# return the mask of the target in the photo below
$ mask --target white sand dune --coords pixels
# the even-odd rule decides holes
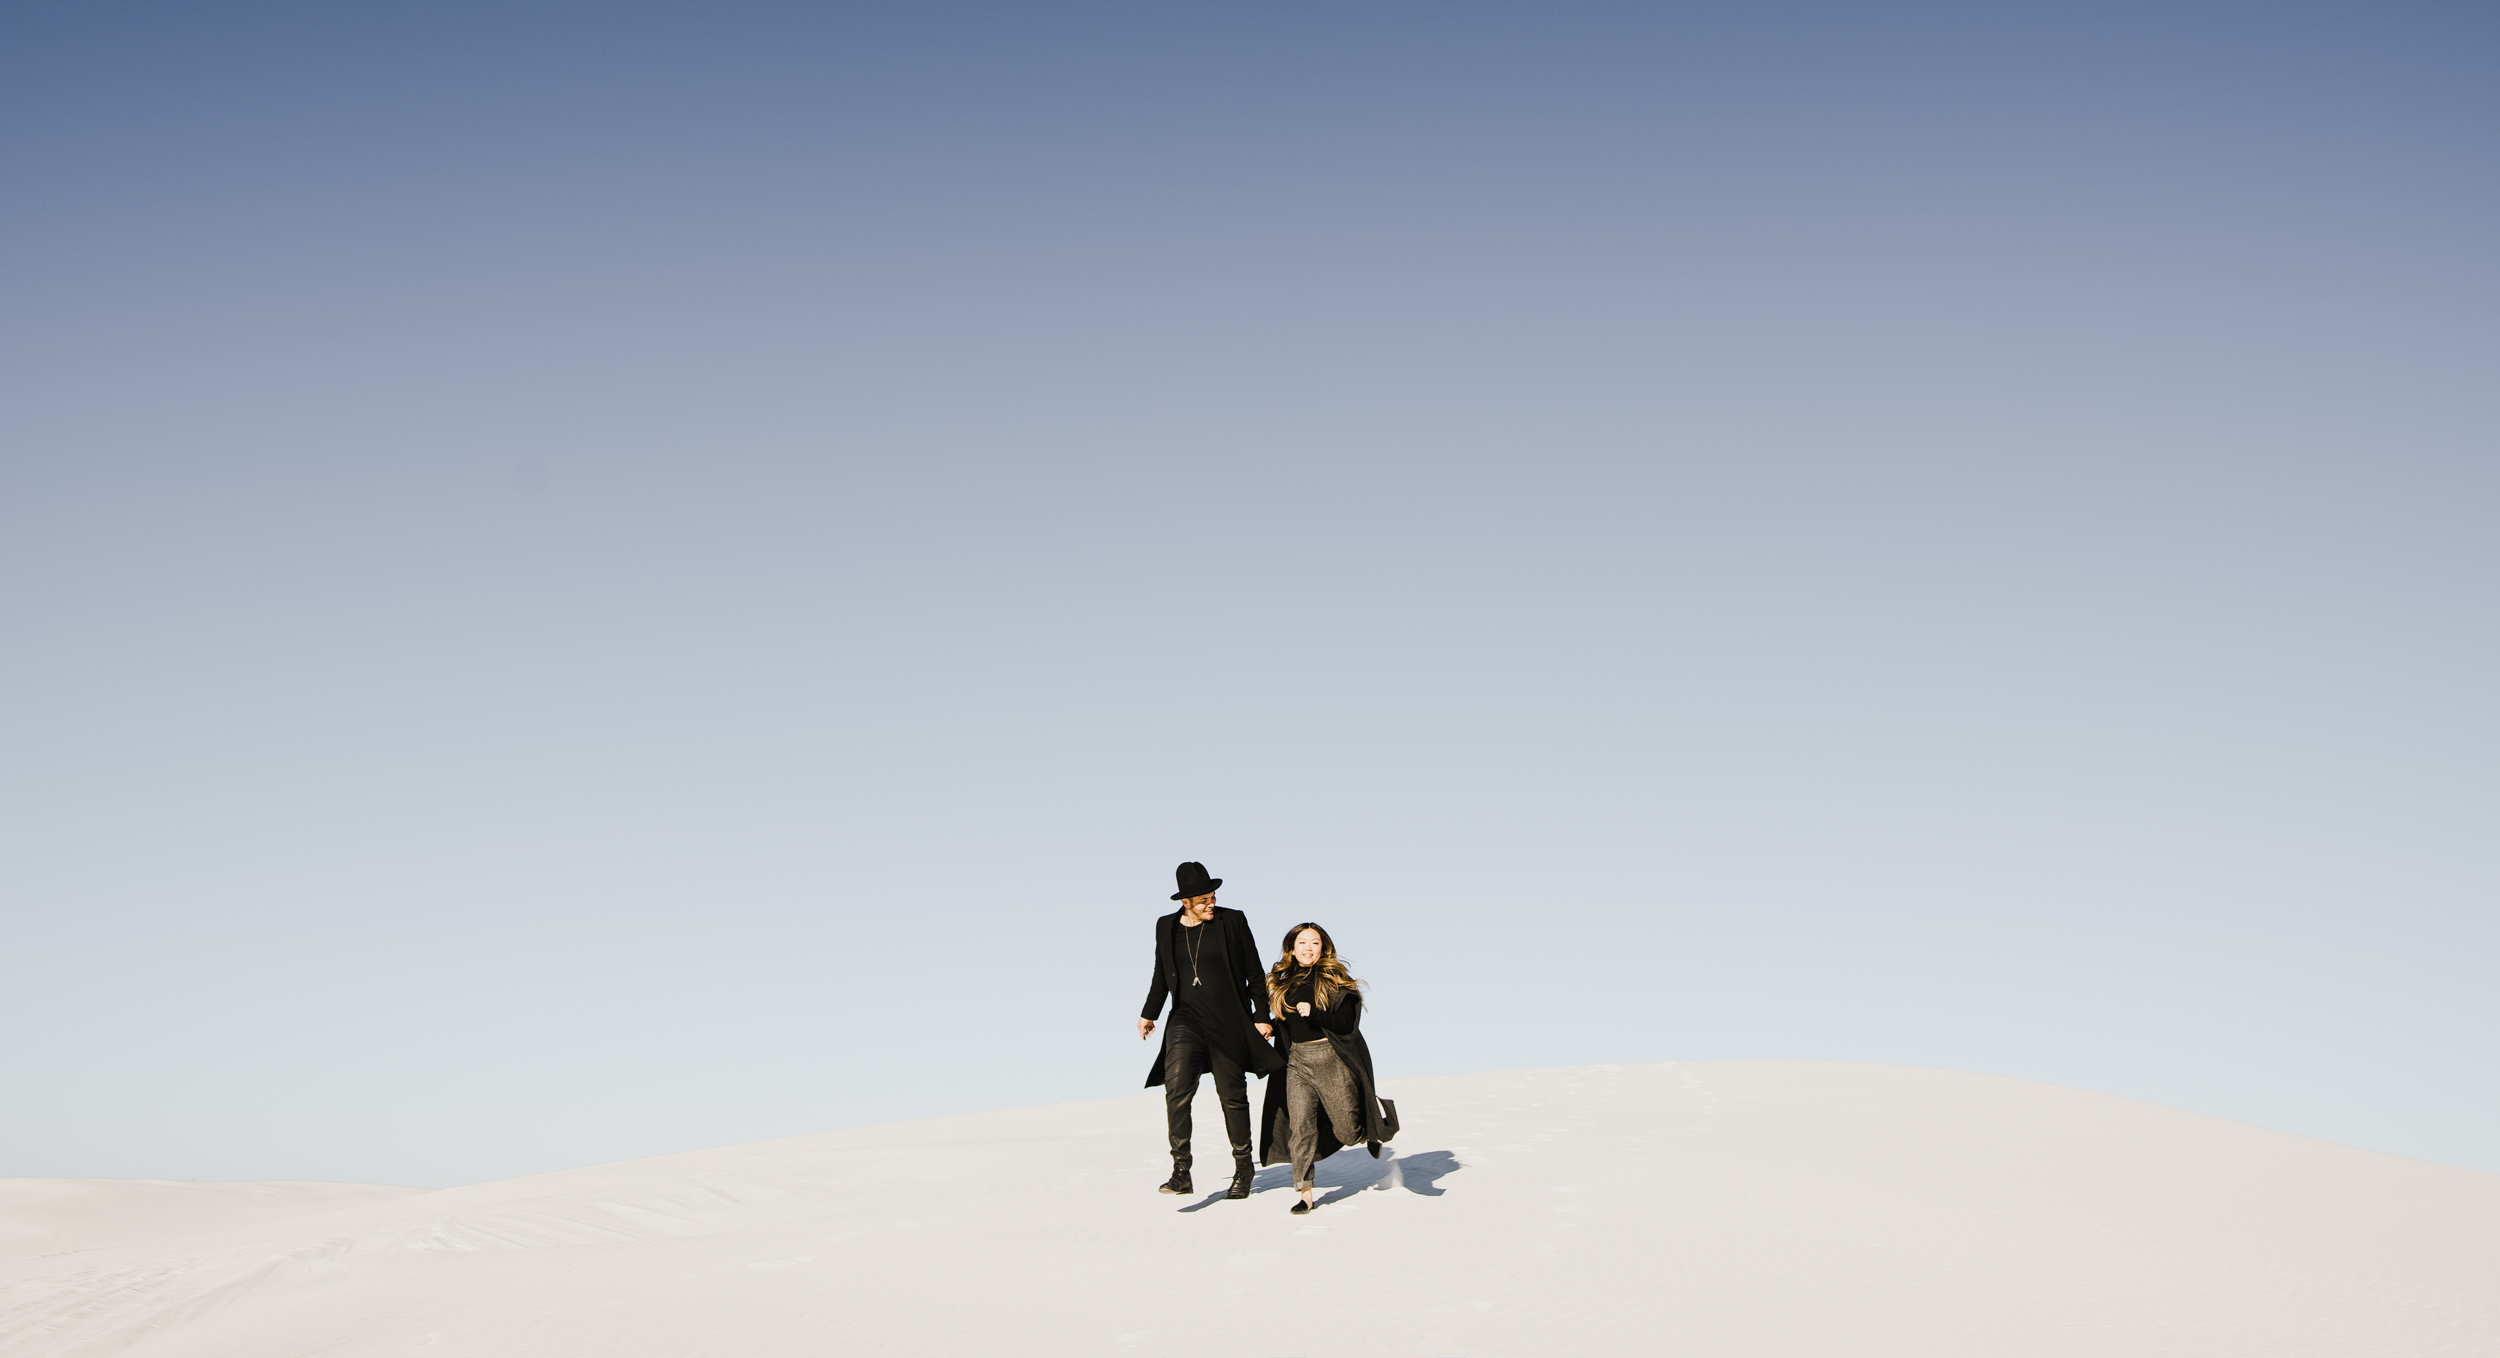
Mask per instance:
[[[211,1358],[444,1354],[622,1358],[798,1354],[1241,1355],[2217,1355],[2424,1358],[2500,1354],[2500,1176],[2406,1160],[2111,1097],[1992,1077],[1893,1067],[1768,1063],[1598,1067],[1391,1081],[1406,1124],[1394,1162],[1344,1152],[1322,1168],[1326,1206],[1295,1219],[1275,1168],[1248,1202],[1220,1200],[1220,1126],[1201,1097],[1202,1197],[1164,1198],[1156,1094],[839,1131],[400,1197],[153,1243],[122,1243],[0,1264],[0,1354]]]
[[[90,1180],[24,1178],[0,1180],[0,1263],[124,1244],[156,1245],[183,1237],[258,1225],[422,1193],[416,1188],[308,1182],[212,1183],[164,1180]]]

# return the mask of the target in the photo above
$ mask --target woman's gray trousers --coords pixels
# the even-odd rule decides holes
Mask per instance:
[[[1323,1106],[1340,1144],[1364,1145],[1363,1124],[1356,1111],[1356,1085],[1329,1041],[1324,1038],[1291,1044],[1287,1074],[1288,1143],[1296,1189],[1313,1187],[1312,1173],[1318,1141],[1318,1117]]]

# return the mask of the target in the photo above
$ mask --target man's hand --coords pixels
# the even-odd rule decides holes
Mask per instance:
[[[1254,1022],[1254,1026],[1262,1037],[1272,1037],[1272,1030],[1269,1024],[1263,1023],[1258,1023]]]
[[[1141,1017],[1138,1021],[1138,1029],[1141,1040],[1150,1036],[1155,1028],[1155,1020]]]

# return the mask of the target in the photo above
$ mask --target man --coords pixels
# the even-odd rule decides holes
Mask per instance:
[[[1170,1194],[1192,1193],[1192,1105],[1201,1073],[1211,1071],[1233,1153],[1235,1173],[1227,1198],[1247,1199],[1254,1175],[1245,1071],[1266,1075],[1284,1064],[1264,1039],[1271,1035],[1264,972],[1243,912],[1217,906],[1215,893],[1223,880],[1210,878],[1201,863],[1185,862],[1176,871],[1180,909],[1156,920],[1155,970],[1138,1026],[1141,1040],[1152,1035],[1168,995],[1173,1007],[1161,1049],[1144,1084],[1164,1086],[1173,1174],[1158,1190]]]

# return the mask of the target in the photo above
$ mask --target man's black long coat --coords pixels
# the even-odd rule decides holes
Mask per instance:
[[[1349,992],[1338,997],[1336,1004],[1357,1006],[1351,1018],[1353,1030],[1342,1033],[1329,1031],[1324,1034],[1356,1085],[1356,1109],[1366,1140],[1389,1141],[1399,1129],[1394,1104],[1379,1099],[1368,1045],[1359,1030],[1361,995]],[[1288,1078],[1269,1079],[1261,1114],[1259,1164],[1270,1165],[1290,1161],[1288,1093]],[[1317,1123],[1317,1146],[1315,1161],[1324,1160],[1342,1146],[1323,1107],[1312,1110]],[[1292,1040],[1283,1023],[1274,1024],[1274,1048],[1279,1066],[1285,1064]]]
[[[1196,928],[1219,928],[1231,969],[1221,982],[1208,982],[1233,986],[1239,998],[1240,1022],[1216,1033],[1202,1034],[1246,1071],[1263,1076],[1283,1068],[1283,1061],[1251,1025],[1268,1021],[1267,991],[1260,955],[1242,912],[1218,905],[1212,919]],[[1151,987],[1140,1017],[1158,1019],[1168,996],[1174,999],[1174,1019],[1180,1008],[1174,993],[1182,985],[1179,910],[1156,920],[1156,958]],[[1165,1059],[1173,1024],[1165,1023],[1162,1040],[1144,1085],[1151,1088],[1164,1082]]]

